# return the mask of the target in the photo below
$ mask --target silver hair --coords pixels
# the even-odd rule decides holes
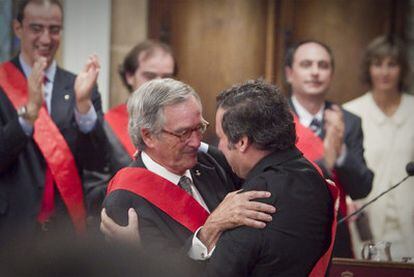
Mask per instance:
[[[132,141],[135,147],[140,150],[145,150],[146,146],[143,140],[141,132],[142,129],[148,129],[152,134],[159,135],[165,122],[164,113],[164,107],[181,103],[187,101],[190,97],[194,97],[201,107],[201,100],[197,93],[188,85],[182,82],[168,78],[163,79],[156,79],[145,83],[138,88],[131,96],[128,101],[127,106],[129,115],[128,130]]]

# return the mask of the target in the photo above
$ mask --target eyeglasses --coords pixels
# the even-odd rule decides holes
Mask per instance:
[[[39,24],[35,24],[33,23],[28,25],[30,32],[31,32],[36,35],[41,35],[47,28],[50,35],[58,35],[61,33],[62,27],[63,26],[58,25],[54,25],[46,26]]]
[[[164,129],[161,130],[162,132],[176,137],[179,138],[180,141],[183,142],[187,141],[191,136],[193,132],[197,132],[197,134],[201,135],[205,133],[209,124],[207,121],[204,121],[197,126],[197,127],[186,129],[179,133],[171,132]]]

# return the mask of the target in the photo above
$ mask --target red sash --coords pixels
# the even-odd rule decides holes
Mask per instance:
[[[333,201],[333,219],[331,227],[331,241],[328,249],[325,253],[317,262],[313,268],[309,276],[312,277],[316,277],[325,276],[331,257],[335,240],[337,224],[337,215],[339,204],[339,190],[334,184],[326,183],[330,191],[331,196]]]
[[[302,125],[299,121],[296,115],[294,115],[294,120],[296,127],[297,140],[296,144],[297,148],[301,151],[306,158],[313,163],[313,161],[318,160],[322,158],[324,154],[324,150],[323,141],[308,128]],[[332,173],[332,178],[340,192],[339,210],[344,217],[347,213],[347,210],[345,194],[334,169]],[[316,166],[317,169],[321,172],[320,167]]]
[[[128,114],[126,104],[122,104],[116,107],[115,107],[108,111],[105,115],[105,119],[108,123],[112,129],[114,133],[125,149],[129,155],[133,158],[133,156],[136,151],[136,149],[131,140],[128,133]]]
[[[337,214],[338,210],[341,210],[342,215],[346,215],[346,210],[345,195],[336,175],[333,171],[333,178],[336,185],[337,186],[327,183],[330,190],[331,196],[334,202],[334,216],[331,229],[331,242],[327,251],[318,261],[311,272],[310,276],[314,277],[321,276],[325,276],[326,271],[331,257],[335,239],[337,224]],[[311,130],[300,123],[296,115],[294,115],[294,120],[296,127],[296,131],[298,139],[296,145],[303,153],[306,158],[311,161],[317,160],[322,158],[324,154],[324,150],[323,141]],[[319,167],[316,168],[321,172],[322,177],[323,175]]]
[[[51,171],[54,180],[62,198],[68,210],[69,215],[78,233],[82,233],[86,227],[86,215],[83,198],[83,194],[81,180],[78,173],[74,158],[64,138],[57,127],[52,120],[43,106],[39,112],[38,119],[35,121],[33,137]],[[0,84],[8,97],[16,109],[26,103],[27,99],[27,81],[23,74],[10,62],[6,62],[0,66]]]
[[[160,209],[189,230],[194,233],[198,228],[204,224],[209,214],[197,201],[178,186],[144,168],[136,168],[128,167],[122,169],[113,177],[108,186],[107,194],[109,194],[113,191],[120,189],[126,190],[136,194],[144,198]]]
[[[294,120],[296,129],[297,139],[296,145],[298,149],[300,149],[308,160],[313,162],[314,161],[322,158],[324,154],[324,150],[323,141],[311,130],[300,123],[296,115],[294,115]]]

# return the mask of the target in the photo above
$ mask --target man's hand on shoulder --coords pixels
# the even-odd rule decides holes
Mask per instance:
[[[139,227],[138,220],[138,216],[134,209],[130,208],[128,211],[128,225],[124,227],[124,226],[119,225],[112,220],[106,213],[105,207],[101,213],[101,221],[100,228],[101,232],[105,235],[106,239],[112,241],[116,241],[128,243],[140,243]]]
[[[267,222],[271,222],[272,218],[271,214],[277,211],[274,206],[260,202],[251,200],[262,198],[268,198],[271,196],[270,192],[262,191],[245,191],[239,190],[234,192],[229,193],[215,210],[209,216],[198,234],[200,241],[210,250],[214,247],[222,232],[244,225],[255,228],[261,229],[265,227]]]

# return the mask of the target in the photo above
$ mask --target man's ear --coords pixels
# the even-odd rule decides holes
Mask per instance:
[[[238,150],[243,153],[247,151],[247,150],[251,144],[251,143],[247,136],[245,134],[235,145]]]
[[[22,32],[23,32],[22,28],[22,26],[23,28],[22,23],[20,23],[17,19],[13,19],[13,30],[16,36],[21,40],[22,36]]]
[[[291,67],[287,66],[285,66],[285,73],[286,81],[289,83],[291,83],[292,77],[292,72],[293,72]]]
[[[154,134],[149,131],[150,130],[146,128],[144,128],[140,130],[141,134],[141,135],[145,144],[148,148],[153,148],[155,145],[155,138]]]
[[[134,87],[135,86],[134,81],[134,74],[132,74],[128,72],[126,72],[125,75],[125,77],[127,84],[131,86],[132,87]]]

